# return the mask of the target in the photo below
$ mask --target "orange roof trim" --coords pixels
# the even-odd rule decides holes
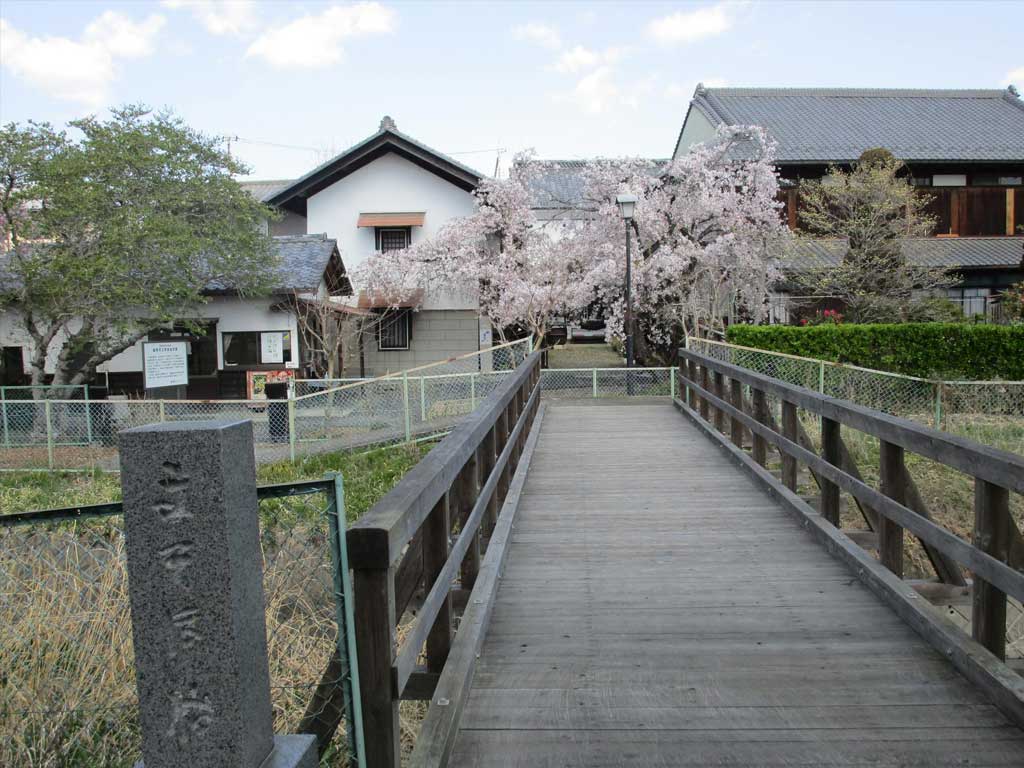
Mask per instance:
[[[423,226],[426,212],[403,212],[401,213],[360,213],[358,220],[357,227],[394,227]]]

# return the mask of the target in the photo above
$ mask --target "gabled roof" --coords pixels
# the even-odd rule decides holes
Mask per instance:
[[[957,238],[912,238],[905,241],[904,251],[909,261],[919,266],[942,267],[953,269],[1019,269],[1024,271],[1024,237],[961,237]],[[791,249],[780,265],[783,271],[799,272],[836,266],[840,263],[848,248],[846,241],[841,239],[822,239],[798,238],[793,241]]]
[[[1024,162],[1024,104],[1012,87],[1005,90],[939,90],[811,88],[708,88],[698,85],[686,115],[696,108],[714,125],[759,125],[778,143],[777,163],[848,163],[856,160],[865,149],[884,147],[903,161],[984,162]],[[678,153],[682,130],[675,149]]]
[[[467,191],[472,191],[484,177],[480,173],[398,131],[393,120],[387,116],[382,119],[379,130],[374,134],[268,196],[265,200],[268,204],[284,208],[305,215],[306,199],[359,168],[388,153],[392,152],[416,164]]]

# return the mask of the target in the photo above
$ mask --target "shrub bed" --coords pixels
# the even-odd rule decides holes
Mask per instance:
[[[727,340],[734,344],[790,354],[929,378],[985,380],[989,379],[1024,380],[1024,325],[1002,326],[962,323],[905,323],[901,324],[827,324],[807,327],[734,325],[728,329]]]

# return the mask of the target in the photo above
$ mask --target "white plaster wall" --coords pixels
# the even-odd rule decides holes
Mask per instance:
[[[389,153],[348,175],[329,187],[310,197],[307,202],[307,232],[312,233],[325,233],[336,240],[346,267],[351,270],[375,250],[374,228],[357,228],[358,217],[361,212],[425,212],[424,227],[412,227],[412,242],[416,243],[435,236],[449,219],[470,215],[475,208],[472,195],[413,163],[393,153]],[[476,309],[478,305],[473,291],[453,286],[449,291],[433,291],[424,298],[423,309]]]
[[[690,107],[682,131],[679,143],[673,159],[677,159],[685,154],[696,144],[705,143],[714,138],[717,128],[700,110]]]

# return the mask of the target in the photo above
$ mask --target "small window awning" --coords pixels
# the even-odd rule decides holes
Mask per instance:
[[[401,212],[399,213],[360,213],[358,220],[357,227],[398,227],[423,226],[426,212]]]

